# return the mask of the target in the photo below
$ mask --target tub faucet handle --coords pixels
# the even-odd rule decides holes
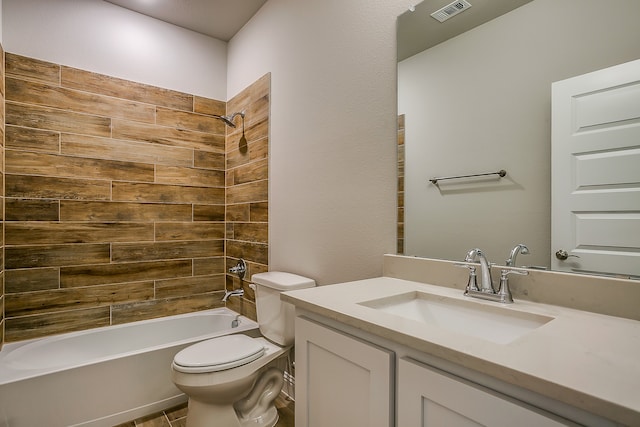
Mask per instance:
[[[246,264],[244,260],[245,259],[240,258],[237,263],[234,267],[229,268],[229,272],[237,274],[240,280],[243,280],[244,277],[246,272]]]

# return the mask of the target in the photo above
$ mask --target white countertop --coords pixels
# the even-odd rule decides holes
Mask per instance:
[[[486,374],[496,378],[626,425],[640,425],[640,321],[632,320],[521,300],[507,305],[464,297],[461,290],[387,277],[370,279],[283,293],[281,299],[301,308],[357,328],[420,351]],[[506,310],[513,310],[553,317],[551,321],[507,344],[498,344],[464,334],[452,332],[430,324],[389,314],[357,303],[417,290],[435,295],[468,300]]]

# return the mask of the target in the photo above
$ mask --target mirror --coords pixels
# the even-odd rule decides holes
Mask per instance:
[[[511,248],[521,242],[530,248],[530,255],[520,256],[516,264],[549,268],[551,259],[551,83],[640,58],[640,28],[637,24],[640,2],[629,0],[527,0],[468,0],[472,6],[442,23],[431,17],[431,13],[450,3],[446,0],[425,0],[398,18],[398,112],[404,125],[398,140],[404,140],[403,173],[399,188],[399,247],[398,252],[410,255],[447,259],[462,259],[469,249],[480,246],[492,261],[503,265]],[[442,181],[435,187],[430,178],[500,171],[507,171],[505,178],[491,175],[465,180]]]

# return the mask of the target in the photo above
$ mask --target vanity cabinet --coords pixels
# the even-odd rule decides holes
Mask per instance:
[[[434,427],[444,426],[451,427],[468,427],[477,426],[510,427],[517,425],[521,427],[552,427],[574,425],[566,421],[560,422],[526,405],[486,388],[409,358],[401,358],[398,363],[398,389],[397,393],[398,407],[397,426]]]
[[[444,427],[490,426],[495,427],[553,427],[578,425],[530,405],[527,398],[518,400],[416,359],[416,355],[403,346],[323,318],[310,318],[300,312],[295,322],[296,390],[296,427],[331,427],[338,426],[361,427]]]
[[[394,352],[385,349],[329,327],[317,323],[304,317],[297,317],[295,325],[296,389],[296,427],[331,427],[338,426],[361,427],[389,427],[394,425],[393,408],[394,397],[393,392]]]

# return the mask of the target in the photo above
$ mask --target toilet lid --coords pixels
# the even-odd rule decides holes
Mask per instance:
[[[174,358],[174,365],[175,369],[181,372],[193,373],[206,372],[215,372],[232,368],[246,364],[259,358],[264,354],[265,349],[260,342],[252,338],[242,334],[228,335],[207,340],[190,346],[177,353]]]

